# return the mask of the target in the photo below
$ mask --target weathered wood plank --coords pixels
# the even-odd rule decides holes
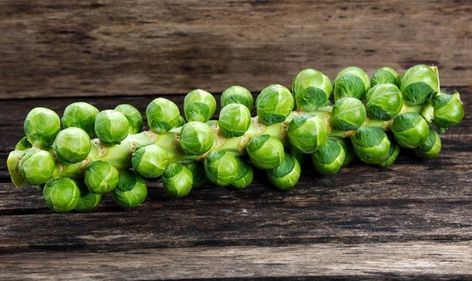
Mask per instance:
[[[0,279],[5,280],[48,280],[56,278],[67,280],[85,279],[90,280],[125,280],[129,279],[150,280],[180,280],[192,278],[205,279],[247,278],[270,277],[286,280],[292,278],[299,280],[310,277],[316,280],[327,280],[331,278],[338,280],[394,280],[403,279],[448,280],[454,277],[456,281],[472,278],[472,267],[471,242],[440,243],[432,242],[394,243],[370,243],[355,245],[333,243],[276,247],[204,247],[190,248],[130,250],[125,252],[89,253],[47,252],[16,254],[0,256]]]
[[[348,65],[358,65],[370,72],[386,63],[401,70],[415,63],[427,63],[439,65],[443,84],[454,85],[469,85],[472,74],[472,31],[467,23],[472,21],[472,4],[468,1],[432,1],[424,0],[418,1],[396,0],[383,1],[381,6],[375,1],[362,0],[345,2],[333,1],[216,1],[135,1],[87,0],[78,2],[51,0],[32,1],[22,0],[5,0],[0,5],[0,98],[84,96],[153,95],[160,93],[183,93],[197,87],[219,92],[231,84],[242,84],[255,91],[275,82],[287,85],[302,67],[316,67],[333,77],[339,69]]]

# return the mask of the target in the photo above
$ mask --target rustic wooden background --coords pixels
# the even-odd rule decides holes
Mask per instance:
[[[448,280],[472,280],[472,116],[472,2],[468,1],[269,1],[130,1],[0,0],[0,280],[96,279],[107,280],[136,279],[145,280],[162,279],[289,280],[395,280],[399,279]],[[255,92],[274,81],[288,86],[299,69],[306,67],[316,67],[333,78],[339,69],[348,65],[358,65],[370,72],[381,66],[390,65],[401,71],[417,62],[439,65],[442,85],[448,90],[460,89],[467,114],[460,126],[449,130],[443,138],[443,152],[438,159],[423,162],[404,152],[394,167],[386,170],[355,163],[334,177],[315,175],[306,167],[298,188],[288,193],[274,191],[261,177],[245,191],[233,191],[208,185],[181,199],[173,199],[165,195],[159,182],[151,183],[150,197],[141,208],[131,211],[119,210],[108,197],[93,213],[53,214],[44,206],[41,195],[36,190],[16,190],[10,182],[5,165],[7,154],[22,135],[22,120],[33,106],[47,106],[61,113],[66,105],[76,100],[86,100],[103,109],[125,102],[135,104],[142,112],[149,101],[157,95],[163,95],[180,103],[185,92],[198,87],[218,93],[231,84],[243,84]]]

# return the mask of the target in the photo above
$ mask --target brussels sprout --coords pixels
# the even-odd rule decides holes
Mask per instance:
[[[132,165],[134,170],[144,177],[149,178],[157,178],[163,174],[168,164],[169,160],[168,154],[165,149],[160,146],[156,144],[152,144],[140,148],[132,154]]]
[[[342,166],[344,167],[351,163],[354,159],[355,158],[352,149],[351,145],[344,139],[340,137],[331,137],[330,139],[339,143],[344,150],[345,154],[345,158]]]
[[[180,116],[179,119],[179,126],[183,126],[186,122],[184,117]]]
[[[399,154],[400,150],[399,145],[393,142],[393,141],[389,141],[391,142],[389,150],[388,156],[385,161],[377,165],[383,168],[388,168],[393,165]]]
[[[163,185],[167,193],[174,197],[182,197],[188,195],[191,190],[193,186],[193,179],[192,172],[188,168],[183,165],[176,163],[170,163],[167,167],[163,175]]]
[[[204,169],[202,165],[198,162],[192,162],[194,163],[187,164],[186,167],[191,171],[193,180],[193,188],[196,188],[201,186],[206,182],[206,178],[204,173]]]
[[[393,84],[387,83],[379,84],[370,89],[367,93],[366,98],[366,104],[368,117],[372,119],[379,120],[388,120],[392,119],[395,115],[399,114],[403,106],[403,102],[402,95],[398,87]]]
[[[70,127],[60,131],[57,135],[53,144],[53,148],[55,153],[59,160],[65,163],[74,163],[79,162],[87,158],[91,148],[91,143],[89,135],[83,130],[79,128],[74,127]]]
[[[71,104],[66,107],[62,119],[62,123],[65,128],[72,127],[77,127],[82,129],[88,133],[90,137],[96,136],[95,135],[94,127],[95,123],[95,119],[99,111],[96,107],[88,103],[82,102],[76,102]]]
[[[220,102],[222,107],[224,107],[229,104],[235,103],[237,104],[241,104],[245,106],[250,110],[252,110],[254,102],[253,97],[250,91],[245,88],[241,86],[232,86],[223,91]]]
[[[396,116],[391,127],[392,132],[396,141],[402,146],[408,148],[415,148],[422,144],[428,136],[429,132],[429,126],[428,124],[421,115],[415,112],[407,112]]]
[[[358,158],[365,163],[370,164],[379,164],[384,162],[388,158],[389,154],[390,145],[390,141],[388,137],[385,133],[382,128],[376,127],[360,127],[356,132],[351,138],[351,142],[353,146],[354,151]]]
[[[282,143],[278,139],[274,138],[266,134],[261,135],[252,137],[248,144],[246,149],[252,164],[256,167],[262,169],[273,169],[280,165],[284,158],[284,148]]]
[[[328,134],[328,129],[326,123],[320,118],[316,116],[301,115],[296,117],[290,122],[287,133],[290,144],[298,150],[304,153],[312,153],[319,149],[320,146],[326,142]]]
[[[403,95],[403,99],[406,104],[411,105],[418,105],[423,104],[427,101],[437,93],[439,92],[439,79],[437,67],[433,66],[419,65],[415,65],[407,70],[403,75],[401,79],[401,85],[400,89]]]
[[[119,144],[128,135],[129,127],[129,123],[126,117],[120,112],[113,110],[105,110],[98,113],[95,120],[95,133],[102,143],[109,145],[115,144]]]
[[[329,100],[332,90],[332,85],[330,79],[320,71],[313,69],[305,69],[297,74],[292,84],[292,91],[295,97],[296,108],[303,111],[308,112],[314,111],[320,107],[328,105]]]
[[[94,193],[98,193],[103,194],[114,190],[118,184],[119,178],[119,173],[117,169],[107,162],[98,160],[91,163],[86,169],[85,174],[84,181],[89,190]]]
[[[276,123],[283,122],[290,113],[292,112],[294,104],[293,96],[287,88],[278,84],[273,84],[263,89],[259,95],[256,100],[256,105],[258,118],[263,122],[269,125]]]
[[[190,92],[185,96],[184,101],[184,112],[186,120],[189,122],[195,121],[204,122],[208,121],[213,115],[216,109],[216,101],[212,94],[206,91],[199,89],[197,89]]]
[[[340,130],[346,131],[351,130],[355,130],[362,126],[365,120],[366,116],[366,110],[363,103],[359,100],[355,98],[350,97],[346,97],[337,100],[334,105],[332,110],[331,117],[331,122],[334,128]]]
[[[277,188],[284,191],[287,191],[295,187],[300,177],[301,169],[299,162],[296,158],[289,154],[285,154],[284,160],[282,162],[279,166],[273,169],[267,170],[266,173],[270,182]]]
[[[433,122],[440,128],[446,128],[458,125],[464,116],[464,110],[462,102],[461,102],[459,93],[455,92],[454,94],[450,95],[441,93],[433,98],[432,102],[434,109],[434,117]]]
[[[218,125],[222,133],[225,137],[235,137],[242,136],[248,129],[252,122],[251,115],[248,108],[241,104],[233,104],[226,105],[220,112]]]
[[[245,160],[238,158],[238,163],[239,167],[237,173],[236,179],[234,181],[231,185],[236,188],[239,189],[243,189],[249,186],[252,182],[254,178],[254,174],[252,166],[248,164]]]
[[[415,150],[415,154],[420,157],[426,159],[430,159],[438,157],[441,150],[441,140],[439,135],[436,131],[432,130],[430,130],[428,136],[423,143],[418,146]]]
[[[200,155],[205,153],[210,150],[214,143],[215,138],[210,126],[204,123],[195,121],[184,124],[180,133],[180,137],[179,142],[184,152],[189,155]]]
[[[169,100],[164,98],[157,98],[150,102],[146,110],[146,115],[148,122],[149,127],[153,132],[158,133],[165,133],[172,129],[180,126],[180,112],[176,104]]]
[[[204,161],[205,174],[208,180],[213,183],[220,186],[227,186],[233,183],[237,179],[238,175],[239,164],[238,160],[235,156],[230,153],[226,151],[216,151],[210,153]]]
[[[15,150],[19,150],[20,151],[28,149],[33,147],[32,146],[31,143],[28,141],[26,137],[23,137],[15,146]]]
[[[371,87],[373,87],[379,84],[385,84],[389,83],[390,84],[399,85],[399,75],[393,68],[387,67],[383,67],[375,71],[371,78],[370,83],[371,83]]]
[[[33,149],[27,152],[21,159],[19,163],[19,171],[21,176],[29,183],[34,185],[43,184],[49,180],[53,175],[55,171],[56,167],[55,161],[53,155],[47,151],[37,149]]]
[[[136,134],[141,132],[143,125],[143,119],[141,114],[134,106],[127,104],[121,104],[117,106],[114,110],[122,113],[127,119],[129,124],[128,133],[131,134]]]
[[[370,81],[368,76],[365,71],[358,67],[351,66],[344,69],[339,72],[336,77],[334,85],[334,89],[335,101],[344,97],[351,97],[359,99],[363,99],[366,93],[370,87]]]
[[[33,145],[45,149],[51,146],[57,134],[61,128],[60,119],[58,115],[53,111],[49,109],[41,107],[36,107],[29,112],[24,122],[24,128],[25,134],[29,142]]]
[[[346,156],[345,150],[343,146],[339,142],[329,138],[325,144],[321,146],[319,150],[312,154],[312,159],[313,163],[316,170],[320,173],[324,175],[331,175],[335,174],[343,167]]]
[[[90,192],[86,186],[84,185],[78,184],[78,186],[80,190],[80,195],[79,199],[75,208],[76,211],[81,212],[85,212],[90,211],[96,208],[100,202],[102,198],[102,195],[97,193]]]
[[[146,198],[148,193],[147,187],[144,181],[140,176],[133,172],[129,171],[124,171],[119,174],[119,181],[117,187],[113,191],[112,196],[115,203],[119,206],[123,208],[135,208],[141,204]]]
[[[56,212],[68,212],[74,209],[79,201],[80,195],[80,190],[76,183],[72,179],[64,177],[61,177],[49,180],[44,187],[43,191],[43,195],[45,202],[48,207]]]

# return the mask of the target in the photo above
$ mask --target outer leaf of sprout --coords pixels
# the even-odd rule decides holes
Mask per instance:
[[[55,153],[59,160],[65,163],[74,163],[79,162],[87,158],[91,149],[91,144],[89,135],[83,130],[79,128],[74,127],[70,127],[62,130],[58,133],[55,140],[53,144],[53,148]]]
[[[87,168],[85,172],[84,182],[90,191],[95,193],[99,193],[101,194],[113,191],[116,187],[118,183],[119,179],[119,173],[117,169],[107,162],[98,160],[91,163]]]
[[[180,126],[180,112],[176,104],[168,99],[162,98],[157,98],[150,102],[146,110],[146,114],[147,120],[149,127],[153,132],[158,133],[165,133],[172,129]]]
[[[96,193],[90,192],[86,186],[78,184],[80,191],[80,195],[79,199],[75,208],[76,211],[81,212],[85,212],[90,211],[96,208],[100,202],[102,198],[102,195]]]
[[[355,98],[349,97],[338,99],[334,105],[331,115],[331,122],[334,128],[345,131],[350,130],[355,130],[362,126],[365,120],[366,116],[366,110],[363,103],[359,100]]]
[[[294,100],[292,95],[288,89],[278,84],[273,84],[263,89],[259,95],[256,100],[256,105],[258,118],[264,123],[268,125],[276,123],[283,122],[286,118],[292,111],[294,104]]]
[[[319,147],[327,141],[328,131],[327,125],[325,123],[322,119],[316,116],[311,117],[306,115],[302,115],[296,117],[290,122],[288,130],[288,138],[291,145],[300,151],[304,153],[312,153],[319,149]]]
[[[21,174],[19,166],[19,164],[24,155],[25,155],[26,151],[14,150],[9,153],[7,160],[7,166],[9,175],[12,182],[18,188],[27,186],[31,185],[25,180]]]
[[[138,149],[132,155],[132,165],[135,171],[137,172],[142,176],[148,178],[157,178],[163,174],[169,161],[168,153],[160,146],[156,144],[151,144]]]
[[[25,134],[29,142],[34,145],[38,147],[46,149],[50,147],[54,140],[61,127],[60,120],[59,116],[53,111],[49,109],[41,107],[36,107],[29,112],[24,122],[24,128]]]
[[[332,90],[332,85],[330,79],[320,71],[313,69],[305,69],[297,74],[292,84],[292,91],[295,97],[296,108],[303,111],[308,112],[314,111],[320,107],[328,105],[329,100]]]
[[[43,150],[36,149],[32,149],[23,156],[19,162],[19,170],[21,177],[29,183],[33,185],[37,185],[46,183],[53,175],[56,168],[55,160],[52,154],[47,151]]]
[[[56,212],[69,212],[75,208],[79,200],[80,196],[80,192],[79,188],[73,179],[62,177],[51,179],[51,180],[47,182],[43,190],[43,194],[45,202],[48,207]]]
[[[184,152],[189,155],[200,155],[205,153],[210,150],[214,143],[214,135],[209,125],[208,124],[195,121],[187,123],[182,127],[180,134],[180,138],[179,142]]]
[[[429,132],[429,125],[420,114],[413,112],[407,112],[396,116],[391,127],[394,136],[396,141],[403,147],[408,148],[415,148],[422,144],[428,136]]]
[[[441,140],[439,135],[436,131],[432,130],[430,130],[428,136],[422,144],[418,146],[415,150],[415,154],[420,157],[425,159],[429,159],[436,158],[438,157],[441,150]]]
[[[246,149],[252,164],[256,167],[262,169],[273,169],[280,165],[284,158],[284,147],[280,141],[266,134],[261,135],[252,137],[248,144]]]
[[[339,143],[343,149],[345,153],[345,158],[342,166],[344,167],[351,163],[354,159],[355,158],[353,150],[350,143],[347,142],[344,138],[338,137],[330,137],[330,139]]]
[[[344,97],[351,97],[359,99],[363,99],[366,93],[370,87],[370,81],[368,76],[365,71],[358,67],[352,66],[344,69],[339,72],[336,77],[334,85],[334,89],[335,101]]]
[[[433,122],[440,128],[447,128],[458,125],[464,116],[464,110],[462,102],[461,102],[459,93],[455,92],[454,94],[450,95],[441,93],[433,98],[432,102],[434,109],[434,118]]]
[[[193,180],[193,188],[196,188],[201,186],[206,182],[206,178],[204,173],[204,169],[201,163],[197,162],[193,162],[185,166],[191,171]]]
[[[245,88],[241,86],[232,86],[223,91],[220,102],[222,107],[224,107],[229,104],[235,103],[237,104],[241,104],[245,106],[250,110],[252,110],[254,102],[253,97],[250,91]]]
[[[400,149],[399,145],[391,141],[391,142],[387,159],[383,162],[377,165],[383,168],[387,168],[391,167],[399,155]]]
[[[382,84],[379,84],[370,89],[367,93],[366,98],[367,115],[372,119],[379,120],[389,120],[398,114],[399,114],[403,106],[403,102],[402,95],[398,87],[393,84],[386,83]]]
[[[99,112],[99,110],[91,104],[83,102],[76,102],[71,104],[66,107],[62,119],[62,123],[65,128],[73,127],[77,127],[82,129],[88,133],[91,138],[95,136],[94,126],[96,117]]]
[[[324,175],[332,175],[337,173],[343,166],[346,156],[345,150],[341,144],[333,139],[329,138],[325,144],[321,146],[319,150],[312,154],[312,158],[315,169],[320,173]]]
[[[301,169],[299,162],[296,158],[289,154],[285,154],[284,160],[282,162],[279,166],[273,169],[267,170],[266,173],[270,182],[277,188],[284,191],[287,191],[295,187],[300,177]]]
[[[383,67],[381,68],[376,70],[372,76],[370,81],[371,83],[372,88],[373,87],[379,84],[384,84],[391,83],[389,84],[399,85],[399,75],[393,68],[389,67]]]
[[[356,132],[351,138],[351,142],[353,146],[354,151],[358,158],[365,163],[370,164],[379,164],[384,162],[388,158],[389,154],[390,145],[390,141],[385,133],[381,128],[377,127],[360,127]]]
[[[143,125],[143,119],[141,114],[134,106],[127,104],[121,104],[114,108],[116,109],[113,110],[120,112],[127,118],[129,125],[129,134],[136,134],[141,132]]]
[[[22,151],[28,149],[32,147],[31,143],[28,141],[26,137],[23,137],[15,146],[15,150]]]
[[[191,171],[186,167],[180,164],[176,163],[170,163],[167,167],[165,172],[163,175],[163,183],[167,193],[175,197],[182,197],[188,195],[191,190],[193,186],[193,179]]]
[[[437,67],[433,66],[419,65],[415,65],[407,70],[403,75],[401,79],[401,85],[400,89],[403,95],[403,99],[406,104],[411,105],[418,105],[423,104],[426,102],[437,93],[439,92],[439,79]]]
[[[148,192],[147,187],[144,181],[140,176],[133,172],[129,171],[122,171],[119,176],[119,181],[117,187],[114,189],[112,194],[114,202],[118,205],[123,208],[135,208],[142,204],[142,202],[146,199]]]
[[[238,164],[239,166],[237,174],[235,181],[231,184],[234,187],[238,189],[243,189],[247,187],[252,183],[254,176],[254,174],[252,166],[248,164],[245,160],[238,158]]]
[[[95,120],[95,132],[98,137],[102,143],[109,145],[115,144],[119,144],[128,135],[129,127],[128,119],[120,112],[113,110],[105,110],[98,113]]]
[[[220,112],[218,124],[220,129],[222,133],[225,137],[235,137],[242,136],[248,129],[252,122],[251,115],[248,108],[241,104],[237,104],[233,103],[226,106],[222,108]]]
[[[215,152],[211,152],[204,162],[205,175],[209,181],[217,185],[222,186],[227,186],[233,183],[237,179],[238,175],[239,163],[237,158],[233,155],[228,152],[224,151],[219,151]]]
[[[185,96],[184,101],[184,113],[187,121],[190,122],[194,121],[205,122],[209,120],[213,115],[216,109],[216,101],[214,97],[209,92],[199,89],[197,89],[190,92]]]

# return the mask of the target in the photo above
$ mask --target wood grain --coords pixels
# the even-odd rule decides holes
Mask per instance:
[[[441,78],[444,85],[470,85],[472,73],[472,28],[472,3],[468,1],[422,1],[391,0],[382,2],[362,0],[350,1],[221,1],[156,1],[148,0],[136,1],[86,0],[82,1],[50,0],[3,0],[0,4],[0,99],[36,97],[153,95],[167,93],[185,93],[194,88],[202,88],[219,93],[231,84],[243,84],[255,92],[274,82],[287,85],[299,70],[306,67],[314,67],[326,72],[332,79],[340,69],[349,65],[360,65],[370,73],[379,66],[388,65],[402,70],[416,63],[436,64],[441,68]]]

